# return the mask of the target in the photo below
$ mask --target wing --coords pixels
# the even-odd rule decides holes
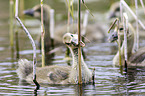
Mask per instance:
[[[130,58],[129,59],[130,62],[133,63],[137,63],[135,64],[140,63],[145,60],[145,48],[141,48],[143,49],[138,50],[136,53],[132,54]]]

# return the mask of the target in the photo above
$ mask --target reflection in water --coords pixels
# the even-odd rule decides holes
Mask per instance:
[[[14,47],[11,47],[11,62],[13,65],[14,62],[15,57],[14,59],[15,54],[14,51]]]
[[[79,96],[92,95],[122,95],[126,94],[127,95],[136,94],[138,93],[143,94],[143,93],[145,86],[145,76],[144,78],[145,72],[145,68],[140,68],[136,67],[130,68],[128,66],[128,71],[127,73],[123,72],[121,74],[120,68],[116,67],[112,67],[112,62],[109,62],[113,59],[109,57],[111,55],[106,55],[106,60],[108,59],[109,61],[105,61],[102,59],[98,56],[97,61],[93,56],[89,56],[87,55],[86,61],[88,65],[92,68],[96,67],[95,68],[95,85],[81,85],[83,86],[75,85],[68,85],[70,86],[63,85],[57,86],[59,85],[51,85],[53,86],[47,85],[42,85],[40,90],[38,90],[37,94],[40,95],[45,95],[43,94],[52,95],[73,95],[75,94],[76,96],[81,95]],[[26,81],[20,81],[19,86],[16,81],[18,81],[19,80],[15,72],[15,71],[16,70],[11,67],[12,63],[0,63],[0,68],[1,66],[0,73],[0,86],[1,86],[0,91],[3,90],[4,87],[6,91],[1,92],[0,94],[8,93],[13,94],[14,91],[20,93],[17,95],[24,94],[29,94],[29,95],[33,94],[33,90],[35,89],[35,86],[27,83]],[[64,56],[61,56],[61,60],[59,56],[59,64],[67,64],[67,63],[63,61]],[[95,45],[90,46],[90,47],[94,47]],[[8,81],[14,81],[14,83]],[[10,74],[14,74],[12,75],[10,77]],[[1,85],[3,84],[5,84],[5,86]],[[86,49],[85,49],[86,51],[88,50]]]
[[[114,90],[120,94],[121,94],[125,93],[127,96],[132,93],[141,92],[143,91],[141,90],[145,90],[142,88],[145,88],[143,85],[142,87],[142,83],[144,86],[145,81],[145,77],[144,76],[145,72],[145,68],[137,67],[129,67],[127,72],[128,73],[124,72],[124,75],[120,76],[117,77],[112,79],[112,82],[114,82],[113,87]]]
[[[79,96],[84,96],[84,87],[86,87],[82,84],[83,85],[77,85],[75,86],[76,88],[75,92],[76,90],[76,94],[74,95]]]
[[[114,57],[115,49],[114,51],[115,44],[105,43],[99,43],[91,42],[90,44],[86,44],[86,46],[84,50],[86,54],[86,63],[88,64],[89,68],[94,68],[95,66],[95,85],[81,85],[83,86],[75,85],[68,85],[70,86],[64,85],[49,85],[45,84],[41,86],[40,90],[38,90],[38,92],[34,94],[34,90],[35,88],[34,84],[29,84],[25,81],[20,81],[19,83],[19,79],[16,73],[16,69],[17,63],[15,58],[15,54],[14,49],[9,49],[9,45],[8,16],[8,10],[8,6],[9,0],[3,0],[0,4],[1,13],[0,18],[0,48],[2,48],[2,50],[0,49],[1,58],[0,59],[0,95],[17,95],[19,96],[24,95],[28,95],[30,96],[35,95],[42,96],[53,95],[80,96],[86,96],[107,95],[117,95],[115,96],[122,95],[139,95],[144,96],[145,94],[145,68],[135,67],[129,68],[128,66],[128,71],[127,73],[123,71],[120,68],[112,66],[112,58]],[[19,30],[19,42],[20,52],[24,52],[25,50],[26,54],[20,54],[20,58],[25,58],[29,59],[32,58],[32,54],[27,50],[32,50],[32,47],[27,39],[21,30]],[[56,52],[54,57],[48,57],[47,59],[52,61],[47,63],[51,63],[57,65],[67,65],[67,62],[63,59],[65,55],[64,52],[66,51],[63,49],[58,52]],[[64,18],[65,16],[59,14],[66,13],[62,9],[66,6],[59,6],[59,4],[63,4],[58,0],[55,0],[51,1],[47,0],[46,2],[50,2],[51,6],[55,5],[54,8],[57,9],[56,11],[59,15],[56,17],[61,16],[58,20],[60,20],[60,18]],[[92,8],[94,7],[95,13],[97,9],[101,12],[103,10],[107,10],[101,5],[104,1],[106,5],[105,7],[107,8],[109,1],[105,2],[107,0],[94,0],[94,2],[88,4],[92,6],[88,8]],[[29,0],[28,0],[29,4],[26,4],[29,6],[25,6],[30,8],[37,3],[37,1]],[[39,51],[37,54],[38,62],[41,62]],[[95,7],[97,3],[97,7],[101,7],[101,9]],[[36,37],[33,33],[33,36],[36,40]],[[100,4],[96,1],[98,1],[102,2]],[[32,29],[35,29],[34,25]],[[101,15],[100,17],[96,19],[100,19]],[[55,4],[57,4],[58,3],[57,7]],[[38,27],[40,26],[35,26]],[[70,64],[72,63],[71,61]]]
[[[75,93],[75,96],[87,96],[87,95],[92,95],[93,96],[93,94],[89,94],[87,92],[88,89],[90,90],[91,89],[92,90],[92,93],[94,93],[96,91],[94,89],[95,86],[90,84],[90,85],[85,85],[85,84],[83,84],[82,85],[80,84],[80,85],[76,85],[74,87],[76,89],[74,90],[75,92],[74,93]],[[95,95],[95,94],[94,95]]]
[[[19,42],[18,31],[16,31],[15,34],[16,43],[15,41],[16,45],[15,43],[16,49],[16,58],[18,61],[19,57]]]

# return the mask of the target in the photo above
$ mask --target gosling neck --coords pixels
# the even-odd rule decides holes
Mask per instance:
[[[73,60],[73,67],[72,65],[73,68],[77,67],[78,63],[78,48],[77,47],[75,48],[70,48]],[[81,62],[82,66],[84,63],[84,59],[82,58],[82,54],[81,57]]]
[[[133,34],[129,34],[131,35],[127,37],[127,53],[128,59],[132,54],[132,52],[134,44],[134,34],[132,33]],[[119,64],[119,50],[116,55],[115,55],[113,59],[113,63],[114,65]],[[125,59],[124,54],[124,45],[122,42],[121,51],[121,59],[122,65],[124,62],[124,57]]]
[[[128,59],[132,54],[134,43],[134,34],[128,34],[131,35],[127,37],[127,54],[128,58],[127,56]],[[124,59],[124,54],[125,56],[124,51],[124,43],[123,41],[121,48],[121,57],[123,61]],[[118,53],[116,54],[119,58],[119,50]]]
[[[72,56],[73,60],[72,68],[71,71],[69,81],[70,82],[74,84],[78,84],[79,79],[78,81],[79,76],[78,72],[79,73],[78,57],[78,48],[73,48],[69,47],[69,48],[71,51]],[[81,54],[81,64],[82,68],[81,66],[82,76],[82,83],[89,83],[91,81],[92,73],[91,72],[85,63],[83,58]]]
[[[134,43],[134,34],[132,33],[128,35],[130,36],[127,37],[127,53],[128,59],[132,54]],[[124,45],[122,44],[121,52],[122,51],[121,53],[123,53],[122,56],[124,53],[124,47],[123,49]]]

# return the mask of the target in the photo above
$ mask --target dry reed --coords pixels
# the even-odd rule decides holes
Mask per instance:
[[[35,83],[36,87],[37,88],[33,91],[37,91],[40,87],[40,86],[36,79],[36,66],[37,62],[36,55],[36,46],[34,41],[31,35],[22,22],[18,16],[18,0],[16,0],[16,2],[15,6],[16,4],[15,11],[16,9],[15,13],[15,17],[18,22],[19,22],[26,34],[30,40],[33,48],[33,82]]]

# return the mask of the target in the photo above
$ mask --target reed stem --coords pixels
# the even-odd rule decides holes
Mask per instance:
[[[24,18],[24,13],[23,15],[24,7],[24,0],[20,0],[20,17],[22,21]]]
[[[68,9],[68,16],[67,29],[67,33],[70,32],[70,13]]]
[[[138,21],[138,22],[145,31],[145,27],[141,20],[139,20],[135,14],[127,4],[124,0],[121,0],[120,2],[124,7],[125,8],[129,11],[134,18],[134,19]]]
[[[78,44],[80,44],[81,38],[81,23],[80,25],[81,21],[81,0],[78,0]],[[82,78],[81,65],[81,46],[79,46],[78,51],[78,57],[79,71],[79,84],[82,84]]]
[[[14,1],[12,0],[10,0],[10,10],[9,8],[10,16],[10,29],[9,33],[10,37],[10,45],[12,49],[14,46],[14,37],[13,26],[13,22],[14,18],[13,20],[14,16],[13,11],[14,13],[13,9]]]
[[[35,91],[37,91],[40,87],[40,86],[36,79],[36,66],[37,62],[36,55],[36,46],[34,41],[31,35],[22,22],[18,16],[18,0],[16,0],[16,6],[15,17],[18,22],[19,22],[26,34],[30,40],[33,48],[33,82],[35,83],[36,87]]]
[[[124,36],[124,42],[125,54],[124,52],[125,56],[125,66],[127,66],[128,57],[127,50],[127,38],[128,24],[128,17],[126,13],[123,13],[123,22]]]
[[[119,21],[119,19],[117,17],[111,25],[108,31],[109,34],[111,32],[109,31],[113,28],[117,21]]]
[[[55,46],[54,45],[54,24],[55,26],[54,21],[54,11],[55,13],[54,9],[50,9],[50,32],[51,42],[51,46],[53,50]]]
[[[145,9],[144,4],[142,0],[140,0],[140,2],[143,8],[144,12],[145,15]]]
[[[41,44],[42,58],[42,67],[46,66],[45,65],[45,54],[44,43],[44,39],[45,33],[44,29],[43,16],[43,0],[41,0]]]
[[[137,18],[136,23],[136,31],[137,33],[135,39],[136,37],[136,43],[135,41],[136,47],[136,51],[138,51],[139,47],[139,32],[138,19],[138,2],[139,1],[135,0],[136,13]]]
[[[16,58],[19,59],[19,42],[18,33],[18,29],[15,33],[16,43]]]
[[[121,48],[120,50],[121,45],[120,47],[121,42],[120,37],[119,24],[119,19],[117,17],[111,25],[108,31],[109,34],[110,32],[110,31],[115,25],[117,21],[117,26],[118,38],[117,45],[118,43],[119,56],[119,65],[122,66],[121,57]]]
[[[84,16],[83,24],[82,35],[84,36],[86,33],[86,28],[88,23],[88,19],[89,11],[87,9]]]
[[[95,82],[95,68],[93,68],[92,77],[92,83],[94,86]]]
[[[123,19],[123,7],[121,1],[123,0],[120,0],[120,17],[122,19],[120,19],[122,23]]]
[[[119,25],[119,18],[117,22],[117,27],[118,37],[118,41],[117,41],[119,53],[119,63],[120,67],[122,67],[121,56],[121,48],[120,50],[121,46],[120,34]]]
[[[67,33],[71,32],[70,31],[70,13],[68,8],[68,16],[67,29]],[[66,48],[65,57],[69,57],[70,51],[68,47],[66,45]],[[70,2],[69,0],[68,2]]]
[[[70,1],[70,0],[66,0],[67,3],[67,7],[68,7],[68,19],[67,19],[67,33],[69,33],[70,32],[70,24],[73,23],[70,21],[71,20],[71,15],[73,15],[73,14],[71,14],[71,12],[70,11],[72,11],[72,13],[73,13],[73,2]],[[65,53],[65,57],[67,58],[67,57],[69,57],[70,51],[68,47],[66,47],[66,53]],[[74,32],[74,28],[73,28],[73,32]],[[71,8],[72,7],[72,9]],[[71,3],[72,3],[72,4]],[[71,9],[71,10],[70,9]],[[70,14],[71,14],[71,15]],[[73,17],[73,16],[72,16]]]

